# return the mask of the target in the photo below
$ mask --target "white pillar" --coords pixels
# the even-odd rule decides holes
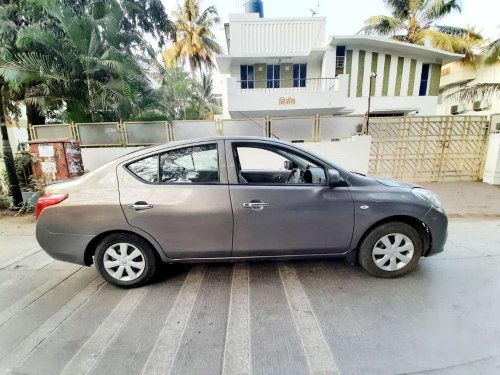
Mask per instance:
[[[486,158],[484,171],[483,178],[483,182],[490,184],[496,185],[500,185],[500,132],[495,134],[490,134],[488,149]]]

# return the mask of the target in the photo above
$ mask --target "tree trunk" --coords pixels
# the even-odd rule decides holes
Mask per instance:
[[[23,201],[22,194],[20,189],[15,167],[13,154],[9,139],[7,128],[7,125],[4,118],[3,103],[3,95],[2,91],[3,86],[0,80],[0,126],[2,141],[3,158],[4,160],[7,173],[8,181],[10,192],[12,196],[14,206],[17,207],[21,205]]]
[[[41,125],[45,124],[46,117],[45,119],[45,117],[41,112],[37,105],[31,104],[26,104],[26,109],[28,124],[33,125]]]

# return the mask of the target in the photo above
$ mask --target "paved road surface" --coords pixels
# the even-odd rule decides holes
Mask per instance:
[[[500,221],[468,221],[458,219],[451,222],[447,251],[441,255],[423,260],[415,273],[397,280],[379,280],[366,275],[361,269],[332,260],[167,266],[153,285],[133,290],[121,290],[104,283],[94,269],[53,261],[40,251],[32,234],[34,224],[19,225],[4,218],[0,222],[0,373],[27,374],[220,374],[271,374],[337,373],[346,374],[500,374]]]

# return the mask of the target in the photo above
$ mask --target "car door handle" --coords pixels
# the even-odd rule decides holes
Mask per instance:
[[[137,202],[133,204],[128,204],[128,209],[139,211],[147,210],[153,208],[153,205],[140,201],[142,202]]]
[[[259,202],[253,202],[243,203],[243,207],[252,209],[253,210],[258,211],[262,210],[262,209],[270,206],[269,203],[263,202],[257,201]]]

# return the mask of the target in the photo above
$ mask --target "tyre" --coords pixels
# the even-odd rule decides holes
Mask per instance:
[[[146,284],[155,273],[157,266],[157,260],[154,251],[149,243],[143,239],[135,235],[126,233],[115,233],[104,238],[97,246],[94,261],[99,272],[104,279],[111,284],[123,288],[129,288],[138,287]]]
[[[358,258],[361,265],[368,273],[374,276],[384,278],[389,278],[401,276],[407,274],[415,268],[422,254],[423,249],[422,240],[417,230],[408,224],[401,222],[390,222],[379,226],[370,231],[361,243],[358,250]]]

